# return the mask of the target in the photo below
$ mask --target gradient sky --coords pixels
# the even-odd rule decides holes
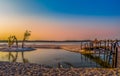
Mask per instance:
[[[118,0],[0,0],[0,39],[8,39],[6,38],[10,35],[15,35],[19,38],[17,39],[22,39],[24,31],[27,30],[31,30],[32,32],[31,38],[29,39],[36,40],[75,40],[92,39],[96,38],[101,39],[120,39],[120,1]]]

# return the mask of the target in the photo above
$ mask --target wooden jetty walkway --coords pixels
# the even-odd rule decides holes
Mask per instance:
[[[104,63],[109,65],[109,67],[115,68],[120,67],[120,56],[119,45],[118,41],[119,42],[118,40],[99,40],[95,39],[94,41],[87,42],[82,45],[81,44],[81,49],[83,49],[87,51],[94,51],[94,53],[90,55],[94,56],[95,59],[96,57],[100,59],[100,61],[101,59],[103,63],[104,61]],[[101,56],[102,54],[102,58]]]
[[[109,68],[112,68],[110,67],[115,68],[120,68],[120,44],[119,47],[116,41],[117,40],[97,40],[97,39],[93,41],[81,42],[80,46],[75,47],[77,48],[73,47],[74,48],[68,47],[62,47],[63,49],[74,52],[78,52],[82,54],[85,54],[90,55],[96,59],[96,61],[100,62],[99,61],[99,59],[101,63],[102,62],[109,65]],[[98,57],[98,60],[97,59]]]

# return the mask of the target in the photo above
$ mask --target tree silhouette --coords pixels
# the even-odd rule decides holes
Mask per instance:
[[[14,36],[9,36],[8,38],[8,42],[9,48],[11,48],[15,41],[16,43],[17,48],[18,46],[18,41],[16,37],[17,36],[12,35]]]
[[[26,30],[24,34],[24,37],[22,43],[22,48],[24,48],[24,44],[27,39],[29,39],[30,34],[31,36],[31,31]]]

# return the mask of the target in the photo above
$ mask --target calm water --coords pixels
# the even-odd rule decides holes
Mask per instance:
[[[100,65],[95,62],[94,62],[88,58],[84,56],[79,53],[76,53],[67,51],[60,49],[38,49],[34,51],[24,52],[18,52],[18,56],[16,52],[10,52],[12,53],[6,52],[0,52],[0,61],[18,62],[31,63],[35,63],[39,64],[48,65],[52,67],[58,67],[58,63],[60,63],[60,64],[64,66],[62,67],[70,67],[72,65],[74,67],[101,67]],[[80,42],[29,42],[31,43],[26,43],[26,45],[80,45]],[[6,45],[7,47],[7,43],[0,43],[0,45]],[[103,60],[103,56],[101,56],[102,58]],[[120,41],[119,44],[120,46]],[[21,44],[20,42],[19,44]]]
[[[82,43],[80,42],[27,42],[24,44],[29,45],[80,45]],[[9,43],[3,42],[5,43],[1,42],[0,41],[0,45],[7,45]],[[21,42],[19,42],[19,45],[21,45]]]
[[[26,42],[25,45],[81,45],[81,42]],[[9,43],[7,43],[3,42],[5,43],[1,42],[0,41],[0,45],[7,45]],[[117,43],[120,45],[120,42]],[[20,45],[21,45],[20,41],[19,44]]]
[[[102,67],[88,58],[84,56],[79,53],[76,53],[67,51],[60,49],[38,49],[34,51],[24,52],[18,52],[18,54],[15,52],[10,52],[12,53],[8,52],[0,52],[0,61],[3,61],[16,62],[32,63],[34,63],[46,65],[53,67],[58,67],[58,63],[59,63],[64,67],[71,67],[69,66],[78,67]]]

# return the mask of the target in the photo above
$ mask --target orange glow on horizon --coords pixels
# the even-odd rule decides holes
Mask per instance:
[[[2,22],[0,24],[0,40],[3,40],[8,38],[8,36],[12,35],[16,35],[16,36],[20,41],[23,37],[23,33],[24,35],[25,30],[30,30],[31,32],[30,40],[76,40],[93,39],[97,37],[98,38],[104,39],[105,38],[112,38],[119,34],[117,33],[120,31],[115,31],[119,29],[115,27],[113,28],[114,27],[109,27],[109,29],[106,27],[96,27],[82,26],[83,25],[82,23],[78,24],[74,24],[62,22],[57,22],[56,20],[56,22],[48,20],[37,19],[25,18],[19,18],[19,19],[15,17],[15,18],[10,19],[6,18],[5,19],[1,19]],[[91,25],[88,23],[86,23],[86,25]],[[78,26],[79,24],[80,26]]]

